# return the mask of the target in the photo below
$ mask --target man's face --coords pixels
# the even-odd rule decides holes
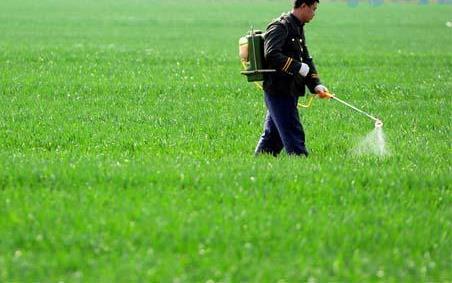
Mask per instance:
[[[301,12],[302,21],[305,23],[307,23],[311,21],[314,17],[317,9],[318,4],[319,3],[315,2],[313,4],[309,6],[304,3],[300,6]]]

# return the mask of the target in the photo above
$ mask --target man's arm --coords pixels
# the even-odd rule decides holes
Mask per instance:
[[[303,36],[303,46],[302,46],[304,51],[303,62],[307,64],[309,66],[310,70],[308,74],[305,79],[306,84],[309,89],[311,93],[316,93],[316,89],[315,91],[316,86],[321,85],[320,79],[316,69],[316,67],[311,56],[310,55],[307,47],[305,43],[305,39]]]
[[[272,23],[268,28],[265,35],[264,46],[264,55],[269,67],[286,73],[290,75],[294,75],[299,73],[302,66],[302,64],[287,56],[282,53],[282,48],[286,40],[288,33],[286,29],[282,24],[278,23]]]

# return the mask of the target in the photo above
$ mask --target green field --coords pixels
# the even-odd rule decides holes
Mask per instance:
[[[301,112],[311,156],[306,159],[286,156],[254,158],[253,151],[261,132],[265,109],[261,92],[239,74],[238,39],[251,25],[263,29],[270,20],[289,9],[289,1],[190,0],[186,1],[164,0],[71,1],[67,0],[0,0],[0,282],[396,282],[452,282],[451,102],[452,86],[452,29],[445,24],[452,19],[452,5],[385,4],[374,8],[363,2],[353,9],[344,3],[320,3],[316,19],[306,27],[308,43],[324,84],[342,98],[382,118],[390,154],[384,157],[352,155],[352,149],[373,127],[373,122],[333,101],[316,100],[312,108]]]

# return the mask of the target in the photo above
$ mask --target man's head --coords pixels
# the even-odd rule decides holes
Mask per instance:
[[[308,23],[315,15],[315,11],[316,11],[319,0],[293,0],[293,9],[292,13],[303,23]]]

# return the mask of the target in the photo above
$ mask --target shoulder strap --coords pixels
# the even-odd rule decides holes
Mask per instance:
[[[289,29],[289,25],[290,25],[287,19],[288,14],[284,14],[284,13],[278,18],[274,19],[268,24],[266,29],[268,30],[272,25],[280,25],[284,27],[286,31],[286,35],[288,35]]]

